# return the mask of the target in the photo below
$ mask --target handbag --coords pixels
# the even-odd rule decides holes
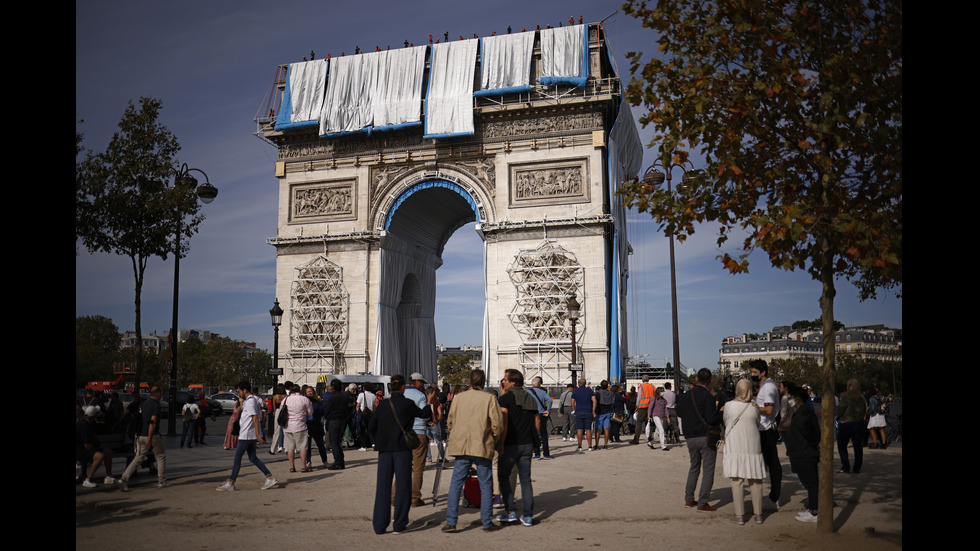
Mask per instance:
[[[417,448],[422,444],[417,434],[413,431],[409,432],[405,430],[398,417],[398,415],[391,400],[388,400],[390,406],[397,425],[398,425],[403,434],[403,442],[409,450],[413,450]]]

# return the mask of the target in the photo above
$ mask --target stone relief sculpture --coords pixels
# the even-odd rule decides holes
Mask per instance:
[[[523,249],[516,255],[507,272],[518,293],[515,304],[508,316],[525,343],[565,343],[571,339],[571,330],[568,322],[566,305],[569,297],[578,295],[582,304],[580,288],[584,280],[584,269],[573,254],[553,241],[547,240],[534,249]]]
[[[321,255],[310,262],[296,268],[296,276],[292,283],[290,313],[290,348],[295,350],[343,352],[348,339],[349,296],[344,285],[341,267]]]
[[[482,125],[480,131],[483,138],[495,138],[511,136],[524,136],[534,134],[583,129],[602,128],[601,114],[595,113],[583,113],[579,114],[560,115],[548,117],[540,117],[488,122]]]
[[[353,184],[345,185],[320,185],[312,187],[294,187],[293,192],[293,218],[300,218],[353,213]]]
[[[583,179],[581,166],[566,167],[532,170],[517,170],[516,175],[516,180],[513,196],[515,200],[554,197],[579,196],[583,194]]]

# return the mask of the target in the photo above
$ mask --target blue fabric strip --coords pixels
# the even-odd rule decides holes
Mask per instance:
[[[469,193],[457,184],[443,180],[429,180],[415,184],[401,194],[392,206],[386,217],[384,229],[388,230],[392,219],[398,207],[414,193],[425,189],[429,189],[437,187],[448,189],[457,193],[469,204],[477,220],[480,220],[479,212],[475,201]]]
[[[533,88],[529,84],[524,86],[517,86],[486,90],[473,91],[475,96],[492,96],[501,95],[509,93],[515,93],[528,91]]]
[[[287,65],[287,70],[286,81],[282,101],[276,123],[275,130],[281,130],[285,128],[290,124],[291,116],[291,96],[289,75],[291,70],[291,65]]]

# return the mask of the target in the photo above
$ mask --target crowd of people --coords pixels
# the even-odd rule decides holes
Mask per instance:
[[[378,462],[373,524],[375,533],[406,530],[410,508],[424,505],[422,490],[426,462],[439,462],[438,468],[447,468],[447,456],[454,458],[443,532],[457,532],[460,498],[479,506],[482,529],[492,531],[507,523],[534,524],[534,499],[531,473],[532,459],[552,460],[549,442],[554,430],[566,442],[576,441],[578,453],[610,449],[610,443],[639,444],[643,434],[650,449],[668,451],[683,435],[690,461],[683,504],[700,512],[712,512],[711,498],[717,452],[723,452],[722,471],[731,482],[734,510],[731,523],[746,524],[745,490],[750,494],[753,522],[762,524],[764,506],[779,510],[783,472],[776,443],[783,441],[791,469],[807,493],[804,510],[795,517],[800,522],[816,522],[820,510],[817,496],[820,426],[808,389],[785,380],[777,384],[769,375],[766,361],[749,362],[750,378],[712,386],[712,372],[701,368],[691,389],[676,393],[667,382],[659,389],[645,375],[639,385],[630,389],[603,381],[591,387],[583,377],[553,400],[537,376],[526,389],[523,372],[507,369],[496,390],[485,390],[487,383],[483,370],[471,370],[468,387],[429,384],[420,373],[390,376],[389,395],[370,383],[346,385],[335,377],[321,396],[314,387],[287,382],[275,387],[268,414],[247,380],[236,385],[237,401],[225,429],[224,449],[234,451],[231,475],[217,490],[234,491],[244,456],[265,476],[261,490],[279,483],[258,455],[259,446],[269,444],[268,453],[287,453],[290,472],[311,472],[314,445],[326,470],[346,469],[345,448],[376,451]],[[129,480],[140,466],[156,467],[158,487],[166,487],[166,452],[159,433],[161,389],[155,385],[142,403],[138,398],[124,408],[115,392],[105,404],[90,392],[78,405],[76,429],[76,459],[85,466],[83,485],[93,488],[95,471],[104,464],[107,484],[118,484],[127,492]],[[870,449],[884,447],[883,402],[876,387],[867,398],[856,380],[850,380],[836,408],[839,473],[861,473],[865,440],[870,435]],[[182,408],[181,447],[203,444],[206,431],[199,427],[209,414],[202,394],[199,400],[190,395]],[[112,472],[112,448],[101,445],[99,434],[113,431],[131,436],[134,456],[118,479]],[[847,448],[850,442],[855,461],[851,463]],[[521,501],[514,499],[520,483]],[[504,510],[493,516],[494,506]]]

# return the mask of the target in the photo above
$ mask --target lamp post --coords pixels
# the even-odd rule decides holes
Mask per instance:
[[[278,378],[280,374],[278,364],[278,342],[279,328],[281,324],[282,318],[284,312],[280,307],[277,297],[276,299],[273,308],[269,310],[274,331],[274,355],[273,360],[274,388],[278,383]]]
[[[168,427],[167,436],[176,436],[176,394],[177,390],[178,326],[179,273],[180,253],[180,240],[182,217],[178,214],[175,218],[174,269],[174,281],[172,323],[170,338],[170,361]],[[199,200],[205,204],[210,204],[218,194],[217,188],[210,184],[208,176],[201,169],[189,168],[185,162],[176,173],[174,184],[174,189],[194,189]],[[205,183],[198,186],[197,180],[189,174],[192,170],[201,173],[205,179]]]
[[[672,321],[672,337],[673,359],[674,385],[676,391],[680,391],[680,363],[676,282],[674,243],[674,236],[672,231],[669,236],[669,251]],[[679,168],[685,173],[679,186],[679,190],[689,182],[692,176],[682,164],[671,164],[666,167],[662,161],[658,159],[655,163],[646,169],[642,181],[656,190],[666,181],[668,194],[672,196],[673,192],[671,184],[673,167]]]
[[[571,372],[572,382],[573,386],[576,386],[576,371],[582,369],[582,366],[578,365],[577,361],[576,346],[576,326],[580,316],[580,305],[577,301],[575,295],[572,295],[567,299],[566,306],[567,315],[571,325],[571,362],[569,368]]]

